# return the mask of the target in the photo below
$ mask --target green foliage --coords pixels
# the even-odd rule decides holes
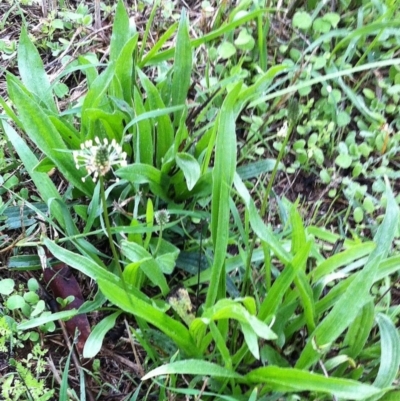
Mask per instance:
[[[36,331],[20,331],[17,324],[38,315],[47,316],[51,313],[45,310],[45,303],[37,296],[38,284],[35,279],[30,279],[27,284],[27,288],[20,287],[16,289],[13,279],[1,279],[0,284],[1,307],[0,324],[0,352],[7,354],[11,353],[16,354],[30,342],[35,344],[25,358],[18,360],[10,358],[9,363],[14,371],[0,378],[1,390],[1,395],[4,400],[11,401],[23,401],[32,399],[39,400],[49,400],[54,394],[56,390],[49,390],[46,386],[45,379],[41,377],[46,370],[46,362],[43,358],[47,352],[39,342],[40,338]],[[52,322],[45,325],[39,327],[43,333],[54,331],[56,325]]]
[[[39,287],[36,279],[32,278],[28,281],[26,290],[22,285],[20,288],[15,288],[15,282],[10,278],[0,280],[0,295],[2,296],[5,310],[3,311],[8,315],[7,319],[3,320],[3,324],[7,322],[15,333],[17,338],[17,344],[21,345],[23,341],[28,339],[35,342],[40,338],[36,332],[27,332],[23,333],[19,331],[15,330],[16,321],[20,322],[26,319],[30,319],[38,317],[47,317],[51,315],[46,306],[44,301],[39,297],[38,292]],[[40,326],[41,331],[46,332],[51,332],[55,330],[55,326],[53,322],[49,322]],[[5,337],[4,341],[10,341],[12,339]]]
[[[42,357],[47,353],[47,350],[41,350],[39,345],[37,344],[32,348],[32,353],[28,354],[27,358],[20,361],[10,360],[10,364],[15,367],[15,373],[10,375],[4,376],[0,381],[2,385],[1,395],[5,401],[27,401],[32,399],[35,400],[45,401],[49,400],[54,396],[55,390],[47,388],[43,379],[39,379],[32,373],[34,369],[37,374],[43,374],[46,369],[46,363]]]

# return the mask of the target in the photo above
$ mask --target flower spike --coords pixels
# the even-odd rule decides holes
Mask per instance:
[[[106,137],[103,142],[97,137],[95,137],[94,145],[92,140],[87,140],[81,144],[81,149],[73,151],[73,155],[77,170],[84,166],[88,174],[82,178],[83,183],[89,175],[91,176],[95,183],[99,176],[105,176],[109,171],[113,169],[113,166],[119,165],[123,167],[127,165],[126,159],[127,153],[122,151],[122,147],[113,139],[110,144]]]

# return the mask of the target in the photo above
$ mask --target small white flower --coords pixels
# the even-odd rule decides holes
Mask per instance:
[[[288,125],[287,121],[285,121],[282,127],[278,130],[277,135],[279,137],[284,137],[282,138],[286,137],[288,126]]]
[[[155,213],[155,219],[157,223],[157,225],[163,226],[169,222],[169,216],[170,218],[169,212],[165,209],[163,209],[156,212]]]
[[[88,173],[87,175],[81,179],[84,183],[87,177],[93,175],[92,179],[95,182],[99,176],[105,176],[115,165],[126,166],[127,164],[126,160],[127,154],[122,151],[122,147],[113,139],[110,144],[105,137],[102,144],[98,137],[96,137],[94,145],[92,140],[88,140],[81,144],[81,149],[73,151],[73,155],[77,170],[84,166]]]

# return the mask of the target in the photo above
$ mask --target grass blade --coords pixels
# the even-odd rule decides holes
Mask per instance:
[[[38,100],[44,103],[47,107],[54,112],[58,112],[52,94],[50,82],[44,69],[43,63],[41,59],[38,51],[29,38],[24,27],[21,32],[20,40],[18,48],[18,67],[22,81],[29,90],[37,96]]]
[[[381,339],[381,360],[378,374],[373,384],[377,387],[384,388],[393,384],[393,382],[397,376],[400,362],[400,337],[397,329],[389,317],[381,313],[379,313],[376,317],[379,327]]]
[[[121,0],[119,0],[116,8],[113,26],[111,39],[110,46],[110,61],[116,61],[122,51],[123,48],[130,38],[132,36],[130,30],[129,21],[129,17],[125,8],[124,2]]]
[[[214,261],[211,272],[210,285],[207,293],[206,306],[211,307],[217,299],[218,289],[220,288],[220,284],[225,282],[225,270],[224,266],[229,235],[229,199],[234,177],[236,166],[236,143],[235,120],[234,108],[241,86],[240,82],[227,96],[221,108],[216,141],[215,156],[215,163],[213,173],[213,187],[211,221],[211,230],[214,249]]]
[[[370,297],[369,291],[372,285],[379,266],[379,262],[385,258],[391,247],[393,239],[397,229],[399,214],[399,209],[395,199],[388,183],[387,184],[387,205],[385,217],[374,238],[377,246],[371,254],[363,270],[358,273],[347,289],[335,304],[331,311],[319,325],[315,330],[296,364],[297,368],[305,369],[311,366],[320,358],[320,354],[313,343],[313,341],[317,341],[317,346],[325,346],[335,341],[343,332],[352,323],[359,313],[361,308],[369,301]]]
[[[83,358],[91,358],[95,357],[100,350],[105,336],[107,332],[115,326],[116,319],[123,311],[118,311],[107,316],[98,323],[94,328],[87,339],[84,347],[83,354]]]
[[[16,151],[24,166],[34,183],[42,198],[47,204],[52,199],[59,199],[61,202],[61,197],[51,179],[46,173],[42,173],[35,171],[35,167],[39,163],[35,155],[13,128],[5,121],[2,122],[4,131]],[[61,207],[55,202],[51,202],[51,210],[52,214],[61,226],[66,227]]]
[[[183,9],[177,35],[177,42],[175,52],[172,83],[171,106],[185,104],[189,88],[192,69],[192,53],[188,29],[188,21],[187,21],[185,9]],[[174,126],[177,127],[179,123],[182,112],[176,112],[174,116]]]
[[[161,115],[156,118],[157,122],[156,152],[156,166],[161,168],[161,161],[174,142],[174,130],[169,115]],[[150,109],[149,111],[153,111],[165,109],[165,107],[160,94],[157,89],[144,73],[138,69],[137,71],[142,85],[147,95],[147,103]]]
[[[381,393],[381,390],[373,386],[362,384],[352,380],[346,379],[327,377],[322,375],[291,368],[282,368],[274,366],[269,366],[254,370],[245,376],[245,379],[252,384],[264,383],[272,391],[286,392],[313,391],[331,394],[346,400],[364,400],[368,397]]]
[[[73,160],[72,153],[68,154],[68,149],[64,142],[47,115],[39,105],[31,98],[24,91],[15,77],[8,75],[7,78],[8,89],[18,111],[26,133],[45,155],[50,158],[67,180],[86,195],[90,196],[94,187],[93,183],[90,179],[83,183],[81,179],[83,173],[78,171]],[[60,152],[66,151],[65,155],[60,158]]]
[[[187,374],[207,376],[215,377],[234,378],[238,379],[242,377],[240,375],[232,371],[209,362],[200,360],[185,360],[175,362],[161,366],[153,370],[142,377],[142,380],[147,380],[153,377],[161,375],[172,374]]]

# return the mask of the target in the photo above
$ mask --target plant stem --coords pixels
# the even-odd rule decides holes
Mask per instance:
[[[260,216],[264,217],[268,203],[269,196],[278,170],[279,164],[284,156],[284,152],[291,134],[294,128],[297,119],[291,119],[283,142],[277,158],[266,189],[260,209]],[[241,295],[244,296],[247,294],[249,283],[249,277],[250,273],[251,261],[255,246],[256,240],[256,236],[253,236],[246,262],[245,272],[243,281],[243,285]]]
[[[154,259],[156,257],[160,247],[162,239],[163,231],[163,224],[160,224],[160,234],[158,238],[157,245],[153,255]]]
[[[101,199],[103,211],[103,216],[106,230],[114,260],[118,268],[120,276],[122,277],[122,269],[119,260],[119,256],[116,250],[115,244],[114,244],[111,231],[110,219],[109,218],[106,200],[103,177],[100,175],[99,179],[100,183],[100,189]]]

